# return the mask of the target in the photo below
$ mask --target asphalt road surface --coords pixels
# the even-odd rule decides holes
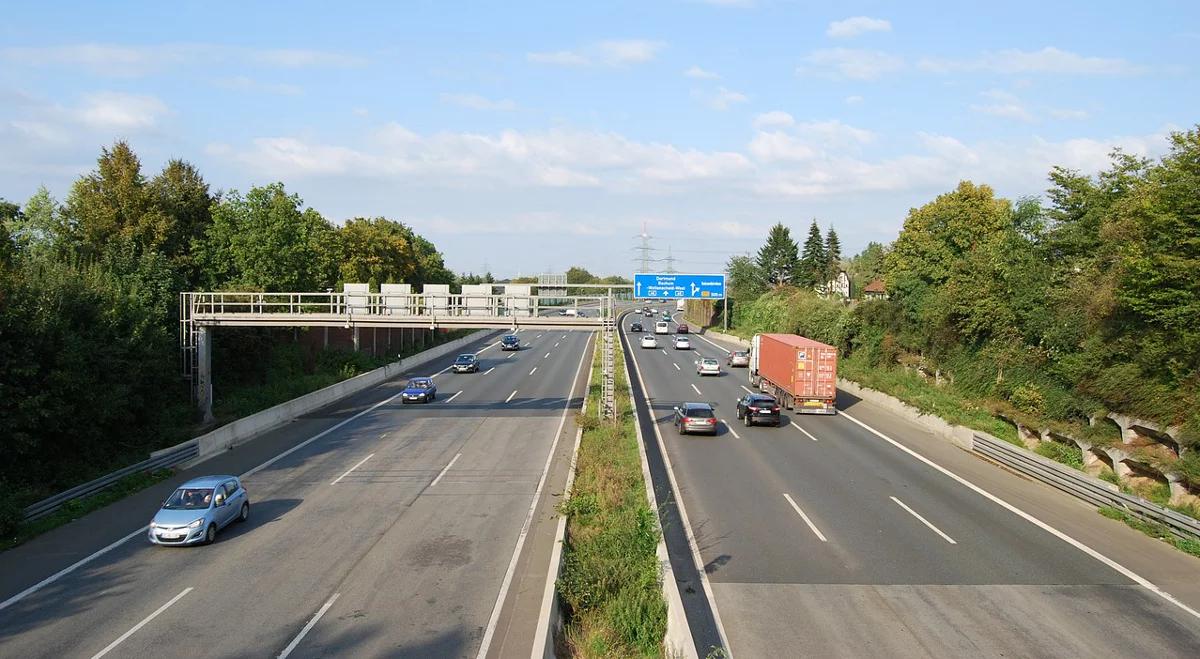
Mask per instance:
[[[395,380],[293,423],[249,444],[239,458],[221,457],[188,472],[240,474],[323,430],[332,430],[244,479],[253,504],[249,522],[225,528],[211,547],[173,548],[152,547],[141,534],[14,602],[10,598],[69,564],[146,524],[155,511],[153,505],[108,512],[102,527],[83,519],[0,556],[0,601],[0,657],[190,656],[203,657],[433,656],[474,657],[479,653],[521,533],[556,438],[581,402],[591,333],[522,331],[523,350],[503,353],[491,338],[466,351],[481,350],[479,374],[438,373],[436,403],[403,405],[393,397],[403,386]],[[427,370],[449,366],[452,355]],[[529,568],[545,574],[545,564]]]
[[[1055,490],[1022,479],[983,462],[862,401],[842,395],[839,416],[784,414],[784,427],[746,427],[735,419],[735,400],[748,391],[746,368],[725,368],[725,351],[737,348],[692,336],[693,350],[673,350],[668,336],[659,336],[659,349],[641,349],[628,324],[642,318],[626,316],[621,326],[645,386],[645,398],[672,467],[731,655],[749,657],[950,657],[1200,657],[1200,619],[1058,537],[876,435],[853,418],[944,463],[1061,527],[1105,553],[1117,552],[1196,605],[1200,561],[1106,519]],[[672,424],[672,407],[687,400],[712,403],[720,420],[716,437],[678,435]],[[704,616],[688,612],[701,657],[722,640],[703,625]],[[697,376],[694,361],[701,356],[721,358],[722,376]]]

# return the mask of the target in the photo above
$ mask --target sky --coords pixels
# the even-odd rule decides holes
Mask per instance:
[[[281,2],[7,3],[0,29],[0,197],[23,203],[43,184],[61,201],[75,178],[93,169],[102,147],[127,139],[151,176],[173,157],[193,162],[216,190],[241,190],[278,181],[332,221],[381,216],[405,222],[436,243],[454,271],[516,276],[583,266],[597,274],[632,274],[644,226],[657,259],[671,255],[679,272],[719,272],[730,255],[757,251],[772,224],[783,221],[801,241],[811,221],[836,228],[846,254],[896,237],[908,212],[965,180],[989,184],[1008,199],[1045,193],[1048,170],[1056,164],[1092,174],[1104,168],[1113,147],[1151,158],[1165,153],[1168,134],[1200,123],[1200,2],[804,2],[781,0],[644,0],[612,3]]]

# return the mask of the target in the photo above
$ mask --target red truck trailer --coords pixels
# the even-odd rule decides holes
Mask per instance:
[[[836,414],[837,348],[796,334],[762,334],[753,336],[750,356],[749,377],[751,384],[774,396],[787,408],[801,413],[822,414]]]

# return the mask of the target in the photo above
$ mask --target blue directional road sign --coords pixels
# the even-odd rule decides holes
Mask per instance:
[[[665,274],[639,273],[634,275],[634,299],[723,299],[725,295],[725,276],[721,274]]]

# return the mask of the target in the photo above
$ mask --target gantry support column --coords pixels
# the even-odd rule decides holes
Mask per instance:
[[[210,423],[214,420],[213,411],[211,369],[212,359],[212,347],[213,331],[211,327],[199,326],[197,334],[197,354],[196,389],[198,406],[202,415],[203,423]]]

